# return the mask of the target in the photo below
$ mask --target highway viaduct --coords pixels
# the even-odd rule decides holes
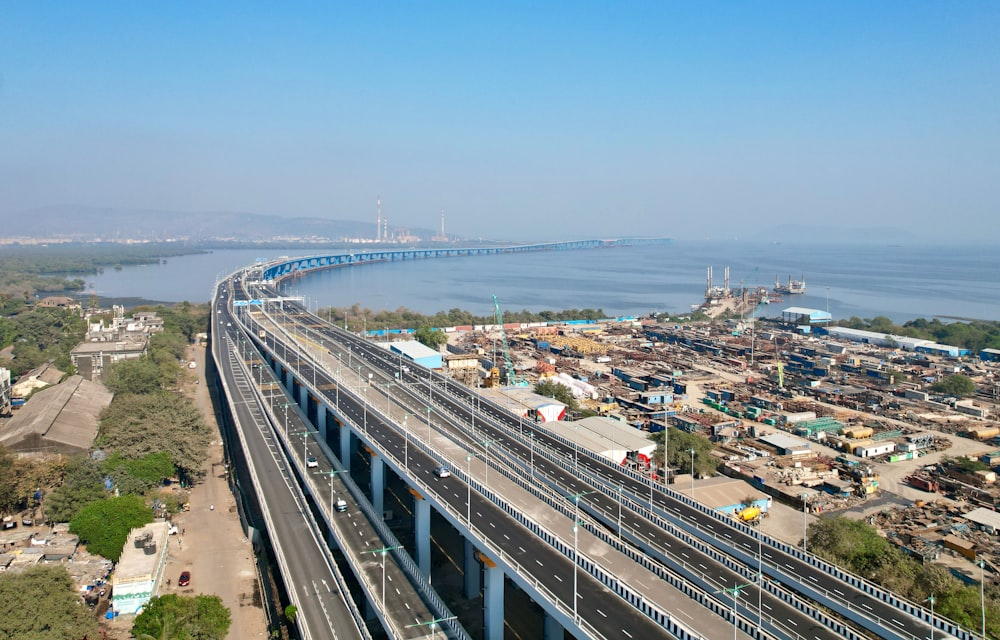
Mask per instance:
[[[590,458],[583,463],[585,479],[536,475],[534,461],[527,479],[523,473],[529,458],[552,458],[551,451],[573,445],[566,441],[535,448],[535,434],[525,443],[526,424],[513,424],[520,436],[498,437],[497,426],[510,417],[415,366],[405,373],[378,347],[354,342],[291,301],[282,301],[272,290],[245,290],[239,306],[220,305],[236,311],[236,325],[243,327],[242,348],[257,351],[289,394],[296,412],[315,425],[316,441],[304,444],[303,455],[317,445],[348,472],[358,440],[368,454],[367,493],[376,514],[383,513],[386,468],[411,482],[416,538],[414,554],[421,573],[429,578],[430,505],[466,537],[463,574],[471,577],[470,558],[484,566],[484,637],[502,637],[504,575],[543,603],[545,635],[555,638],[565,628],[577,637],[622,637],[622,629],[593,627],[577,605],[586,586],[580,579],[592,580],[653,623],[664,637],[717,637],[726,624],[735,633],[759,637],[857,637],[866,632],[889,638],[926,637],[931,621],[943,633],[969,638],[968,632],[863,583],[854,586],[852,577],[836,573],[792,547],[762,538],[756,531],[736,529],[713,514],[697,513],[699,507],[640,478],[615,479]],[[574,593],[560,596],[558,583],[549,590],[525,565],[524,559],[496,544],[495,531],[476,529],[480,508],[502,508],[513,501],[497,494],[488,481],[490,470],[512,482],[532,485],[534,496],[570,517],[568,531],[542,529],[519,513],[507,514],[537,537],[527,550],[543,541],[573,565]],[[671,613],[671,607],[658,604],[583,554],[576,543],[581,531],[606,539],[609,528],[623,544],[611,546],[638,565],[653,563],[652,576],[703,606],[695,626]],[[679,557],[688,551],[663,551],[668,543],[649,544],[657,529],[676,537],[730,573],[715,584],[706,574],[699,580]],[[469,496],[435,494],[439,487],[427,484],[428,469],[446,460]],[[406,417],[421,418],[412,405],[415,388],[427,388],[427,437],[418,439]],[[793,621],[795,628],[763,614],[764,598],[804,614],[807,627]],[[828,607],[863,597],[861,605],[846,604],[836,620],[805,601]],[[473,440],[440,420],[448,414],[472,426]],[[632,521],[638,513],[647,526],[622,527],[622,505]],[[299,273],[273,264],[260,266],[253,278],[259,281],[261,271]],[[779,553],[803,565],[781,569]],[[441,445],[462,444],[464,457]],[[792,596],[785,585],[789,580],[799,582]],[[667,575],[680,561],[681,577]],[[473,578],[466,578],[466,592],[476,589]],[[700,526],[708,514],[718,522]],[[394,417],[394,412],[403,414],[402,429]],[[578,458],[571,474],[581,474]],[[359,365],[353,387],[350,373]],[[719,524],[732,531],[711,531]],[[367,397],[370,392],[381,397],[377,402]],[[823,586],[834,575],[835,586]],[[628,607],[617,615],[628,618]],[[758,604],[750,597],[756,588]]]

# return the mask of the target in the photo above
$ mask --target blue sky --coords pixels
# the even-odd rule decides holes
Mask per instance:
[[[774,225],[898,226],[949,237],[997,238],[1000,160],[1000,2],[691,3],[591,2],[224,3],[0,2],[0,217],[52,204],[188,211],[235,211],[373,221],[377,193],[391,225],[434,228],[445,208],[450,232],[471,236],[550,239],[641,234],[682,238],[749,237]]]

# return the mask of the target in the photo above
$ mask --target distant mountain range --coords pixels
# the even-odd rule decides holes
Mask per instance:
[[[376,238],[376,223],[347,220],[334,220],[311,217],[291,217],[241,212],[188,212],[100,208],[77,206],[51,206],[25,211],[14,225],[4,230],[7,237],[41,239],[68,239],[76,241],[119,241],[123,240],[209,242],[270,242],[276,240],[321,240],[338,241],[348,238]],[[407,228],[408,235],[428,239],[436,233],[432,230],[419,228]],[[389,226],[390,237],[399,229]]]

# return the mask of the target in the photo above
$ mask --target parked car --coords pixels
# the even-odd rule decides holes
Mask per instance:
[[[314,468],[318,467],[318,459],[314,456],[308,456],[306,460],[306,464],[307,468]]]
[[[452,475],[450,469],[446,466],[442,466],[435,467],[434,474],[439,478],[447,478]]]
[[[180,575],[177,583],[179,587],[185,587],[189,585],[191,577],[190,571],[183,571]]]

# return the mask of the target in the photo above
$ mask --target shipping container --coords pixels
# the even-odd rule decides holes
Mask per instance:
[[[988,427],[984,428],[978,428],[970,429],[967,433],[968,437],[981,441],[993,438],[1000,434],[1000,428],[994,427]]]
[[[929,492],[936,492],[939,490],[940,486],[937,481],[923,478],[916,476],[910,476],[905,480],[912,486],[921,490]]]
[[[842,433],[847,437],[853,439],[861,439],[870,438],[874,433],[874,429],[867,427],[852,427],[844,429]]]

